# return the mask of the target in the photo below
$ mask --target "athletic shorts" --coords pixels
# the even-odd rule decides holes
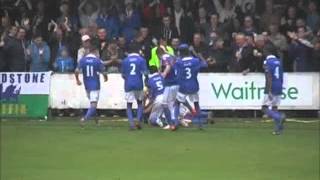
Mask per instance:
[[[189,94],[184,94],[180,92],[178,92],[177,95],[177,100],[182,103],[188,102],[187,101],[187,97],[190,101],[190,102],[194,103],[195,102],[199,102],[199,93]]]
[[[101,91],[97,90],[92,90],[94,91],[87,91],[87,96],[90,102],[98,102],[99,98],[99,92]]]
[[[174,103],[175,103],[179,87],[180,86],[167,86],[166,88],[165,86],[164,95],[163,93],[164,98],[164,102],[165,100],[168,105],[173,107]]]
[[[140,91],[134,91],[126,92],[125,94],[125,98],[128,103],[133,103],[137,101],[142,101],[144,96],[144,92],[142,90]]]
[[[270,98],[268,94],[265,94],[263,102],[263,105],[268,106],[279,106],[280,104],[281,99],[281,95],[272,95]]]
[[[152,121],[156,121],[162,114],[164,111],[164,106],[166,103],[164,99],[164,96],[162,95],[158,95],[153,103],[152,109],[150,115],[149,119]]]

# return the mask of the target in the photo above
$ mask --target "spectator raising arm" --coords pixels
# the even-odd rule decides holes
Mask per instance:
[[[299,38],[296,33],[292,32],[289,32],[287,33],[290,38],[295,42],[300,43],[304,45],[309,48],[314,48],[314,46],[311,42],[306,39]]]
[[[84,7],[88,1],[89,0],[82,0],[80,3],[79,7],[78,8],[78,12],[80,16],[85,14]]]
[[[80,21],[82,27],[88,27],[94,25],[96,22],[96,18],[97,20],[100,10],[100,4],[98,1],[94,1],[82,0],[78,8],[78,10]]]
[[[232,19],[236,17],[235,8],[234,4],[233,6],[230,0],[225,0],[225,2],[224,6],[222,6],[219,0],[213,0],[213,3],[218,13],[220,18],[219,17],[219,21],[222,23],[226,21],[224,20]]]

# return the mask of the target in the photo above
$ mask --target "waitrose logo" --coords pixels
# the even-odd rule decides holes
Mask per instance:
[[[232,82],[228,83],[211,83],[214,95],[217,99],[223,98],[225,99],[246,100],[251,100],[262,99],[264,96],[264,87],[260,87],[256,85],[254,81],[249,82],[245,81],[241,86],[235,85]],[[298,89],[295,87],[289,87],[287,88],[283,88],[282,99],[287,99],[294,100],[298,99],[299,93]]]

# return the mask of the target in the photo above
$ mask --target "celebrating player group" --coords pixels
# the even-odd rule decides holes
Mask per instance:
[[[175,131],[181,126],[187,126],[191,122],[195,123],[199,129],[203,129],[203,120],[201,116],[201,110],[199,102],[199,89],[198,74],[200,69],[208,66],[206,60],[193,56],[187,44],[181,44],[178,49],[178,56],[173,54],[164,46],[158,46],[155,53],[158,63],[150,63],[148,68],[147,62],[142,55],[139,54],[140,48],[139,44],[131,43],[128,48],[129,53],[127,57],[122,61],[121,70],[122,77],[124,81],[125,99],[127,103],[127,107],[126,111],[130,130],[138,130],[142,129],[142,123],[145,110],[143,109],[147,106],[150,111],[148,119],[151,125],[156,126]],[[273,134],[277,135],[281,134],[284,128],[285,116],[277,110],[282,92],[283,76],[282,65],[281,60],[271,53],[265,58],[264,65],[266,81],[265,94],[262,110],[266,115],[274,120],[275,126]],[[81,126],[84,126],[86,121],[95,116],[100,92],[100,81],[99,77],[101,73],[106,81],[109,79],[105,73],[105,66],[102,61],[96,55],[97,49],[91,44],[90,53],[81,59],[75,72],[76,81],[79,86],[83,83],[79,80],[79,75],[82,71],[83,77],[83,81],[87,96],[90,101],[90,106],[85,115],[80,121]],[[137,103],[136,119],[134,116],[133,107],[133,103]],[[190,121],[185,121],[186,115]],[[147,100],[149,105],[145,106]]]

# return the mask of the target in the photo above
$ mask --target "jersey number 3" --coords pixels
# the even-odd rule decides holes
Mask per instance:
[[[187,67],[185,69],[186,75],[186,79],[191,79],[192,75],[191,72],[191,68]]]

